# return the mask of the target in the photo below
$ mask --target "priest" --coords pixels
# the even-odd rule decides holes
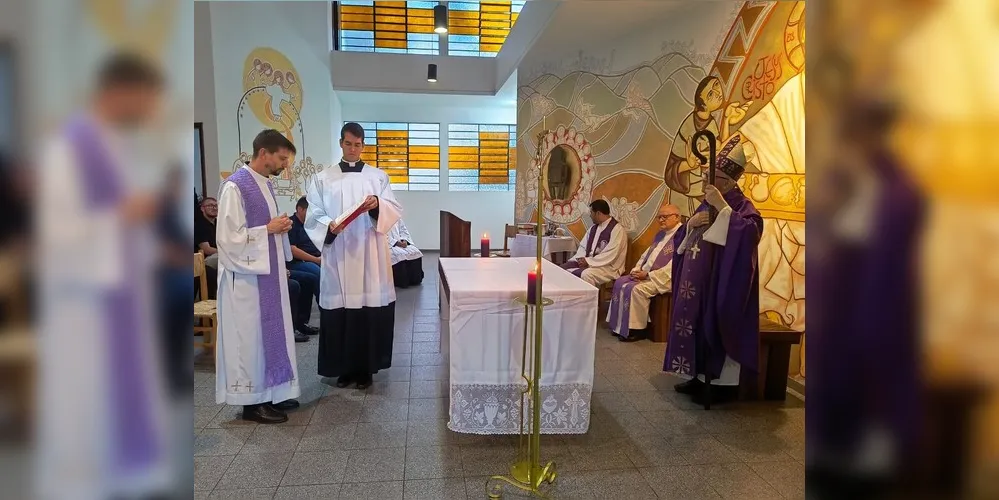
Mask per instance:
[[[609,204],[605,200],[599,199],[590,203],[590,216],[592,224],[585,238],[581,241],[577,253],[562,267],[592,285],[597,287],[615,280],[624,273],[627,251],[627,233],[610,214]]]
[[[741,371],[757,372],[758,359],[759,293],[758,244],[761,238],[763,221],[758,211],[736,184],[744,170],[746,161],[740,135],[736,134],[725,143],[718,155],[715,182],[705,187],[705,198],[687,223],[676,232],[673,239],[675,250],[672,269],[673,299],[672,315],[664,369],[689,380],[674,387],[678,392],[694,396],[695,402],[704,405],[704,374],[710,376],[712,402],[722,402],[737,398]],[[711,223],[710,208],[718,211],[715,220]]]
[[[681,224],[679,208],[670,203],[660,208],[657,218],[660,229],[649,248],[643,254],[629,275],[623,276],[615,281],[610,306],[608,310],[607,321],[613,334],[622,341],[629,342],[636,341],[646,337],[645,331],[649,321],[649,310],[652,297],[671,292],[671,261],[674,253],[673,236]]]
[[[391,259],[395,286],[402,288],[419,285],[424,277],[422,258],[423,254],[412,242],[412,238],[404,222],[401,218],[390,231],[387,237],[391,252]]]
[[[252,160],[225,180],[220,190],[216,240],[219,258],[218,319],[219,323],[216,356],[216,402],[243,406],[242,418],[264,424],[282,423],[288,420],[285,411],[297,408],[300,389],[297,374],[293,324],[285,263],[292,256],[286,233],[292,228],[291,220],[284,214],[279,215],[273,189],[268,179],[284,170],[296,150],[293,144],[277,130],[264,130],[254,138]]]
[[[401,217],[402,209],[394,197],[388,175],[380,169],[364,164],[360,157],[364,147],[365,131],[358,123],[348,122],[342,127],[339,139],[344,156],[338,166],[325,169],[316,175],[309,186],[307,195],[308,207],[305,224],[308,235],[321,251],[319,375],[326,377],[337,377],[336,386],[343,388],[355,383],[358,389],[364,390],[371,385],[373,374],[390,367],[394,333],[395,295],[389,246],[386,236]],[[357,207],[364,213],[346,224],[336,224],[337,219]]]

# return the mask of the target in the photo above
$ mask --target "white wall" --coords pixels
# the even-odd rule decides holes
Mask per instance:
[[[395,192],[405,211],[404,218],[417,246],[429,250],[439,249],[439,212],[444,209],[472,223],[472,247],[478,249],[479,239],[484,232],[490,234],[492,248],[501,248],[505,224],[513,223],[515,192],[447,192],[447,132],[449,123],[516,124],[516,103],[507,96],[442,96],[340,92],[343,119],[353,121],[420,122],[441,123],[441,183],[439,192]]]
[[[300,168],[300,163],[309,157],[314,165],[328,166],[339,156],[336,146],[334,123],[339,106],[332,88],[329,70],[331,2],[283,1],[262,1],[258,2],[210,2],[211,47],[215,90],[215,108],[218,131],[218,164],[221,172],[231,171],[241,152],[252,153],[250,145],[254,136],[261,130],[272,126],[259,120],[247,106],[240,117],[237,110],[244,93],[244,65],[249,55],[258,48],[269,48],[278,52],[290,62],[301,88],[302,101],[298,110],[303,131],[299,131],[297,124],[292,128],[292,139],[299,151],[291,178],[276,181],[278,204],[282,210],[292,213],[298,197],[304,193],[305,181],[311,174]],[[286,71],[292,68],[274,68]]]
[[[206,185],[205,192],[207,196],[217,196],[220,179],[218,140],[215,94],[215,82],[213,58],[210,7],[209,2],[195,2],[194,33],[194,121],[203,123],[203,131]]]

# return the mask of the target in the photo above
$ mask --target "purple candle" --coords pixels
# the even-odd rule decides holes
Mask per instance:
[[[484,233],[482,238],[480,242],[481,257],[489,257],[490,251],[490,241],[487,233]]]
[[[542,277],[537,268],[537,265],[535,268],[529,271],[528,276],[527,302],[532,305],[537,303],[537,285],[541,283],[541,279]]]

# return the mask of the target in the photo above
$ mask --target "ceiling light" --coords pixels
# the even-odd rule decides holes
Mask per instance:
[[[428,66],[427,81],[433,83],[437,83],[437,64],[429,64]]]
[[[448,17],[447,6],[443,4],[439,4],[434,7],[434,23],[435,27],[434,31],[439,34],[443,34],[448,32]]]

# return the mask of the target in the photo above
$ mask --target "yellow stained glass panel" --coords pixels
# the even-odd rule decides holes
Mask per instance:
[[[366,31],[370,31],[374,30],[374,25],[370,22],[365,23],[353,22],[348,22],[346,23],[341,23],[341,29],[346,30]]]
[[[478,169],[478,161],[449,161],[449,168],[454,169]]]
[[[448,17],[449,21],[456,20],[479,19],[479,11],[466,11],[452,10],[448,12]]]
[[[432,153],[439,154],[439,146],[410,146],[408,150],[412,153]]]
[[[365,14],[369,16],[373,15],[373,10],[371,6],[366,6],[342,5],[340,9],[341,15],[346,14]]]
[[[493,139],[496,140],[509,140],[509,133],[505,132],[479,132],[479,138],[485,140]]]
[[[489,45],[483,44],[480,47],[480,51],[485,52],[492,52],[499,53],[502,47],[502,44]]]

